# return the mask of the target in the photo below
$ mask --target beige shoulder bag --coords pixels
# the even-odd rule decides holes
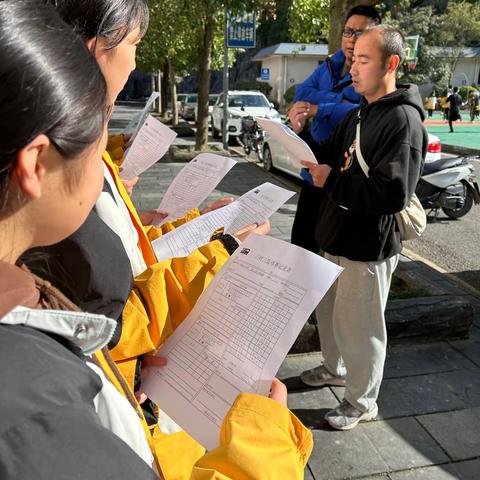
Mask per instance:
[[[414,240],[420,237],[424,231],[427,223],[426,214],[416,194],[414,193],[407,207],[394,215],[400,232],[400,236],[402,241]],[[356,146],[355,148],[357,159],[365,175],[369,178],[369,168],[364,159],[360,147],[360,119],[359,117],[356,129]]]

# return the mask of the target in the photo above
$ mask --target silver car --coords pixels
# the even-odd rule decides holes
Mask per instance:
[[[195,112],[198,100],[197,94],[192,94],[187,96],[185,100],[182,103],[180,114],[185,120],[195,120]]]
[[[263,145],[263,158],[264,168],[268,171],[272,171],[274,168],[301,179],[299,168],[293,165],[287,152],[279,142],[274,140],[267,135]],[[441,159],[441,143],[438,137],[428,133],[428,148],[425,162],[428,163]]]

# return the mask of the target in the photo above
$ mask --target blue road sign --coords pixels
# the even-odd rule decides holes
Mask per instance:
[[[235,15],[228,13],[227,16],[227,46],[230,48],[255,48],[256,36],[256,30],[255,13],[243,13]]]
[[[261,71],[261,80],[266,81],[270,80],[270,69],[268,68],[262,68]]]

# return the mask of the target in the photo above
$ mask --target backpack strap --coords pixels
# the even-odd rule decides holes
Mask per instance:
[[[355,150],[358,162],[363,172],[368,179],[369,176],[369,168],[366,162],[365,161],[361,151],[360,142],[360,128],[361,130],[360,110],[358,113],[358,121],[356,127],[356,141]]]

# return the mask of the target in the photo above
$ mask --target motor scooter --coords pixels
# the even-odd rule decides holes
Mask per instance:
[[[251,116],[246,116],[242,118],[241,125],[241,132],[238,138],[244,149],[246,155],[249,155],[253,151],[255,152],[259,160],[262,161],[263,153],[263,144],[265,136],[263,129],[259,125],[257,121]]]
[[[463,217],[470,211],[474,204],[480,204],[480,191],[476,179],[475,170],[469,157],[456,157],[454,158],[441,159],[437,161],[425,163],[421,178],[417,184],[416,193],[424,209],[429,213],[434,213],[434,218],[437,219],[440,208],[449,218],[456,219]]]

